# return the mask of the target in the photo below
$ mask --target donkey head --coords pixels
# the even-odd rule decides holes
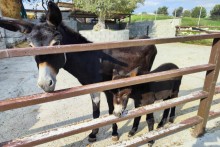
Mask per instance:
[[[132,87],[130,86],[128,87],[119,88],[115,89],[111,90],[111,91],[113,95],[113,101],[114,109],[113,114],[118,117],[120,117],[126,108],[127,106],[128,100],[132,91]],[[115,80],[124,78],[133,77],[137,75],[138,69],[137,67],[136,69],[135,69],[128,73],[127,74],[122,71],[119,72],[115,69],[113,69],[113,76],[112,80]]]
[[[23,20],[7,19],[0,18],[0,27],[4,28],[11,31],[20,31],[20,32],[25,34],[26,35],[31,47],[50,46],[52,46],[62,44],[62,35],[58,30],[58,28],[62,21],[62,16],[60,11],[56,4],[49,0],[48,5],[48,11],[46,17],[46,21],[36,24],[29,22]],[[49,92],[54,91],[56,82],[56,76],[60,68],[61,68],[65,65],[66,59],[66,55],[64,54],[51,54],[49,55],[41,55],[35,56],[36,63],[39,70],[38,84],[44,91]]]

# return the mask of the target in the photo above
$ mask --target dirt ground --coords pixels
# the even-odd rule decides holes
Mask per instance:
[[[0,112],[0,142],[2,142],[39,132],[48,129],[50,129],[78,122],[83,120],[92,118],[92,113],[91,100],[89,95],[82,95],[84,96],[75,97],[67,99],[18,109],[2,112]],[[38,75],[36,65],[33,57],[19,57],[21,58],[4,59],[0,61],[0,100],[43,92],[36,84]],[[157,45],[158,51],[153,67],[153,69],[165,62],[172,62],[176,64],[180,67],[184,67],[207,63],[210,53],[211,47],[178,43],[174,43],[170,44]],[[188,129],[167,137],[157,140],[154,145],[155,147],[174,146],[187,147],[191,146],[195,147],[210,146],[215,147],[220,146],[220,117],[207,122],[207,132],[202,138],[193,138],[190,134],[193,129]],[[111,125],[109,125],[101,128],[97,137],[98,141],[92,144],[87,141],[87,135],[91,132],[89,131],[61,139],[40,145],[42,147],[58,146],[71,147],[76,147],[89,145],[96,147],[103,147],[114,143],[111,139]],[[204,81],[205,72],[183,76],[180,94],[178,95],[182,96],[201,89]],[[194,101],[177,107],[175,124],[176,123],[196,114],[199,102],[200,101]],[[56,89],[61,89],[80,85],[76,79],[65,71],[61,69],[57,79],[57,84]],[[120,142],[122,140],[128,139],[127,135],[132,125],[133,120],[129,120],[119,123]],[[107,103],[103,94],[102,93],[101,104],[101,115],[107,114],[108,110]],[[146,121],[145,123],[145,115],[142,119],[138,132],[135,136],[142,134],[147,132]],[[216,95],[214,99],[212,109],[220,108],[220,95]],[[160,121],[161,112],[155,112],[156,122]],[[130,100],[128,109],[133,109],[133,101]],[[218,86],[220,81],[218,80]]]

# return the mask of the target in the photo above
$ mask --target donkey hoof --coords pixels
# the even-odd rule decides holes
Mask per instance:
[[[128,137],[130,137],[134,136],[135,133],[133,132],[129,132],[128,135]]]
[[[158,125],[157,128],[158,129],[163,127],[163,125]]]
[[[88,141],[91,142],[95,142],[96,140],[96,138],[90,138],[89,136]]]
[[[164,123],[162,122],[160,122],[157,127],[157,129],[162,128],[164,125]]]
[[[174,123],[174,117],[171,117],[169,120],[170,123]]]
[[[129,131],[128,136],[129,137],[130,137],[134,136],[137,130],[137,128],[133,128]]]
[[[156,141],[152,140],[148,142],[148,147],[152,147],[155,142]]]
[[[118,141],[119,140],[119,136],[112,136],[112,141]]]
[[[96,140],[96,135],[92,134],[91,133],[88,137],[88,141],[91,142],[95,142]]]

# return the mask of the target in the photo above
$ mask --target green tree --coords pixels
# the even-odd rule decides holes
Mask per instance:
[[[220,4],[216,5],[214,7],[210,12],[211,18],[214,19],[220,19]]]
[[[168,15],[169,14],[168,11],[168,7],[164,6],[163,7],[159,7],[157,11],[157,15],[158,14]]]
[[[104,24],[105,19],[109,18],[112,14],[117,13],[131,13],[136,8],[138,3],[144,4],[144,0],[74,0],[74,2],[75,6],[80,8],[84,10],[85,11],[91,12],[97,14],[99,18],[98,19],[98,24],[100,24],[101,28],[104,29],[105,27],[105,22]]]
[[[183,17],[191,17],[191,11],[189,10],[184,10],[183,15]]]
[[[196,7],[192,9],[191,17],[196,18],[198,18],[200,14],[200,9],[201,11],[201,18],[205,18],[207,15],[206,9],[204,7],[200,8],[202,7]]]
[[[174,14],[172,15],[178,17],[182,16],[183,11],[183,7],[178,7],[180,8],[175,9],[172,14]]]

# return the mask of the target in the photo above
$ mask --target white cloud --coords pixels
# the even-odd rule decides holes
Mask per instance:
[[[147,0],[147,1],[144,2],[144,5],[149,6],[156,6],[160,4],[160,2]]]

